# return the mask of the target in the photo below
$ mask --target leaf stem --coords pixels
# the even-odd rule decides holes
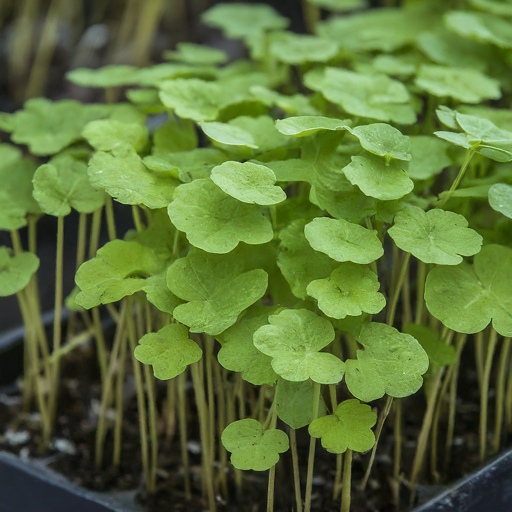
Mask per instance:
[[[377,448],[383,427],[387,417],[390,411],[393,401],[393,397],[388,395],[386,403],[384,408],[379,417],[375,432],[375,443],[372,450],[368,466],[365,474],[361,484],[361,490],[364,490],[367,484],[371,472],[375,457]]]
[[[127,352],[128,336],[126,329],[123,329],[122,339],[120,348],[120,352],[118,362],[116,389],[116,414],[114,432],[113,466],[117,468],[120,464],[122,435],[123,412],[124,392],[124,378]]]
[[[348,449],[345,451],[343,474],[342,497],[341,503],[340,512],[350,512],[351,496],[351,481],[352,459],[352,450]]]
[[[293,469],[294,483],[296,504],[297,508],[297,512],[302,512],[302,499],[300,479],[300,473],[298,457],[296,438],[296,434],[295,429],[290,427],[290,443],[292,458]]]
[[[276,464],[274,464],[269,470],[268,492],[267,495],[267,512],[273,512],[274,508],[274,500],[275,478]],[[277,411],[274,407],[273,411],[271,423],[270,428],[275,429],[277,422]]]
[[[509,358],[511,339],[512,338],[508,337],[503,340],[502,349],[499,358],[499,368],[497,380],[495,419],[495,429],[493,443],[493,454],[495,454],[499,451],[503,418],[504,398],[505,382],[507,367],[509,364]]]
[[[109,237],[110,241],[117,239],[115,221],[112,198],[106,193],[105,200],[105,208],[107,221],[107,225]]]
[[[487,433],[487,418],[488,400],[489,382],[492,363],[497,341],[497,337],[498,335],[494,328],[491,327],[487,352],[486,360],[482,377],[482,382],[480,406],[480,423],[479,428],[480,450],[479,454],[480,462],[484,461],[486,455]]]
[[[310,512],[311,508],[312,487],[313,477],[314,461],[316,445],[316,438],[311,436],[310,443],[307,472],[306,491],[304,512]],[[311,422],[318,418],[318,415],[321,386],[318,382],[314,382],[312,414]]]
[[[476,151],[470,148],[467,152],[463,163],[459,171],[457,176],[451,186],[449,190],[443,198],[439,202],[436,206],[436,208],[440,208],[444,206],[444,205],[450,198],[453,193],[458,187],[463,178],[471,160],[473,157]]]
[[[396,284],[393,291],[393,296],[392,296],[387,315],[387,325],[393,326],[394,321],[396,312],[397,305],[400,295],[404,279],[406,275],[411,254],[409,253],[405,253],[402,259],[400,270],[397,280]]]
[[[149,430],[151,446],[151,457],[150,468],[149,487],[148,491],[153,494],[156,489],[156,476],[158,460],[158,447],[157,424],[157,416],[155,396],[154,386],[155,386],[153,373],[149,365],[144,365],[145,376],[147,392],[149,424]]]
[[[187,432],[186,409],[186,393],[185,389],[186,377],[186,370],[177,377],[178,387],[178,409],[179,417],[180,439],[180,443],[183,467],[184,471],[184,477],[185,497],[187,501],[191,500],[190,474],[189,465],[189,460],[187,446]]]

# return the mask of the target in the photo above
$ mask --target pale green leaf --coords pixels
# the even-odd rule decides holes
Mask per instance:
[[[35,255],[29,252],[25,252],[17,255],[11,256],[8,248],[3,246],[0,249],[0,296],[4,297],[12,295],[24,289],[28,284],[33,275],[39,267],[39,258]]]
[[[255,245],[269,242],[273,237],[272,225],[265,213],[263,207],[243,203],[231,197],[223,191],[209,179],[198,179],[190,183],[181,185],[176,189],[174,201],[170,204],[168,209],[171,220],[178,230],[185,232],[191,244],[208,252],[217,253],[227,253],[234,249],[240,241]]]
[[[479,332],[485,329],[492,319],[494,329],[503,336],[512,336],[512,249],[498,245],[485,245],[482,249],[474,258],[474,265],[463,263],[455,267],[436,267],[428,274],[425,289],[425,300],[429,312],[449,328],[456,331],[470,334]]]
[[[329,130],[334,131],[341,130],[345,130],[349,127],[350,120],[342,120],[321,116],[300,116],[277,120],[276,123],[276,128],[283,134],[295,137],[302,137],[311,135],[322,130]]]
[[[97,150],[108,151],[120,143],[127,143],[134,147],[135,151],[139,152],[146,146],[148,139],[148,129],[143,125],[135,123],[126,123],[109,119],[110,120],[99,120],[93,121],[87,124],[82,132],[83,137]]]
[[[464,216],[452,212],[439,209],[434,209],[427,212],[415,206],[411,206],[395,214],[395,225],[388,230],[396,245],[404,251],[412,253],[415,257],[426,263],[433,263],[441,265],[457,265],[463,260],[462,256],[472,256],[480,251],[483,239],[478,233],[468,227],[468,222]]]
[[[384,308],[386,301],[383,295],[378,292],[380,285],[376,274],[366,267],[350,263],[345,263],[332,272],[329,278],[312,281],[307,287],[307,294],[318,300],[318,306],[321,311],[331,318],[342,319],[348,316],[358,316],[365,312],[371,314],[377,314]]]
[[[169,380],[184,372],[188,365],[195,363],[201,359],[202,351],[197,344],[188,337],[188,331],[185,326],[178,324],[170,324],[165,326],[156,333],[149,333],[143,336],[139,341],[139,345],[135,348],[134,355],[137,360],[144,364],[152,366],[155,377],[161,380]]]
[[[224,429],[221,438],[223,444],[227,451],[231,452],[231,462],[236,469],[246,470],[265,471],[275,465],[279,460],[279,454],[286,452],[289,448],[289,442],[288,437],[283,431],[276,429],[269,429],[264,432],[261,423],[253,419],[248,418],[233,422]]]
[[[164,52],[164,58],[168,60],[172,60],[194,65],[212,65],[225,64],[228,59],[228,55],[225,51],[204,45],[187,42],[178,42],[175,51],[168,51]]]
[[[270,46],[270,53],[281,62],[293,65],[298,65],[310,62],[326,62],[338,54],[338,47],[336,43],[330,40],[321,38],[313,35],[295,34],[291,32],[277,33],[272,38]]]
[[[257,149],[257,144],[256,146],[250,133],[243,129],[227,123],[213,122],[202,122],[200,125],[204,133],[211,139],[221,144],[224,144],[230,146],[245,146],[251,148]]]
[[[407,170],[409,177],[415,180],[426,180],[440,173],[445,168],[453,163],[447,153],[449,145],[445,142],[434,137],[433,136],[410,136],[412,159]]]
[[[221,164],[212,170],[211,177],[212,181],[226,193],[232,197],[247,204],[271,205],[279,203],[286,199],[286,195],[282,188],[275,185],[276,179],[274,172],[268,167],[249,162],[241,163],[232,161]]]
[[[334,260],[342,262],[349,261],[361,264],[368,264],[380,258],[384,252],[380,241],[375,230],[369,230],[360,225],[351,223],[341,219],[333,219],[325,217],[316,218],[310,223],[305,226],[305,235],[313,249],[325,253]]]
[[[427,354],[431,362],[438,366],[452,366],[456,364],[458,360],[456,355],[454,346],[444,343],[440,338],[438,334],[431,329],[423,325],[410,323],[404,327],[404,333],[411,335],[419,342]]]
[[[503,183],[499,183],[491,186],[488,193],[489,203],[492,208],[497,211],[509,218],[512,218],[512,186]]]
[[[321,438],[321,444],[328,451],[332,453],[343,453],[348,449],[362,453],[371,449],[375,443],[375,437],[371,429],[375,424],[377,420],[377,415],[372,411],[370,405],[362,404],[357,400],[353,399],[348,399],[339,404],[333,414],[319,418],[312,422],[309,427],[309,434],[315,438]]]
[[[309,378],[315,382],[323,384],[333,384],[338,382],[342,379],[344,372],[344,363],[332,354],[319,351],[334,340],[334,330],[329,321],[306,309],[294,310],[287,309],[269,317],[269,325],[262,326],[254,334],[254,344],[256,348],[265,354],[272,357],[272,367],[277,374],[287,380],[296,381],[303,381]]]
[[[419,390],[423,383],[422,375],[427,371],[429,364],[428,356],[417,340],[408,334],[402,334],[394,328],[385,324],[372,322],[364,327],[357,339],[364,349],[356,352],[357,360],[350,359],[346,361],[346,383],[349,390],[355,397],[365,402],[369,402],[380,398],[385,394],[397,398],[405,397],[413,394]]]

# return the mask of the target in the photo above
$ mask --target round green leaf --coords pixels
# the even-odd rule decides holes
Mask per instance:
[[[445,168],[453,163],[447,153],[449,146],[445,141],[429,136],[411,136],[410,138],[412,159],[407,170],[409,177],[415,180],[426,180],[440,173]]]
[[[501,213],[507,217],[512,219],[512,186],[503,183],[499,183],[491,186],[488,193],[488,197],[490,206],[495,210]]]
[[[365,312],[371,314],[377,314],[385,307],[386,301],[383,295],[378,292],[380,285],[376,274],[366,267],[350,263],[346,263],[333,271],[329,278],[312,281],[307,287],[307,294],[318,300],[318,306],[321,311],[331,318],[342,319],[347,316],[358,316]]]
[[[484,100],[491,99],[500,99],[501,93],[498,81],[483,74],[477,70],[469,68],[454,68],[442,66],[423,64],[419,69],[415,84],[422,89],[435,96],[443,98],[448,96],[460,101],[468,103],[478,103]]]
[[[155,377],[161,380],[169,380],[184,372],[188,365],[195,363],[201,359],[202,351],[200,347],[188,337],[188,331],[185,326],[178,324],[170,324],[165,326],[156,333],[149,333],[145,335],[139,340],[139,344],[135,349],[134,355],[136,359],[145,364],[152,366]]]
[[[0,247],[0,296],[4,297],[12,295],[24,289],[28,284],[32,276],[39,267],[39,258],[35,255],[29,252],[25,252],[11,257],[9,250],[5,247]]]
[[[248,162],[242,163],[231,161],[222,164],[216,167],[212,170],[211,177],[212,181],[226,193],[232,197],[247,204],[271,205],[279,203],[286,199],[286,194],[281,187],[275,185],[276,177],[273,171],[269,167]]]
[[[33,195],[38,202],[42,210],[47,214],[57,216],[67,216],[73,208],[82,213],[91,213],[103,205],[104,201],[104,193],[93,188],[89,181],[86,164],[71,157],[64,155],[52,159],[49,163],[41,166],[36,170],[33,179],[34,190]]]
[[[349,120],[341,120],[333,118],[321,116],[299,116],[278,120],[276,122],[276,127],[278,131],[285,135],[296,137],[303,137],[311,135],[319,131],[324,130],[336,131],[341,130],[346,130],[348,127]]]
[[[309,434],[315,438],[321,438],[321,444],[328,451],[332,453],[343,453],[348,449],[362,453],[371,449],[375,443],[375,437],[371,429],[375,424],[377,420],[377,416],[371,409],[370,405],[362,404],[356,399],[346,400],[339,404],[333,414],[319,418],[312,422],[309,427]]]
[[[376,155],[384,157],[388,162],[392,159],[407,161],[411,161],[411,144],[408,136],[404,136],[400,131],[388,124],[382,123],[373,123],[375,124],[361,125],[349,130],[354,136],[358,138],[363,148]]]
[[[228,55],[225,51],[204,45],[187,42],[181,42],[176,44],[176,51],[168,51],[164,52],[164,58],[168,60],[172,60],[195,65],[214,65],[227,63]]]
[[[436,267],[428,274],[425,289],[425,299],[428,310],[446,326],[456,331],[470,334],[479,332],[486,328],[491,320],[496,331],[503,336],[512,336],[512,249],[502,246],[493,244],[484,246],[480,252],[474,257],[474,265],[470,265],[464,262],[455,267]]]
[[[348,179],[353,185],[357,185],[365,195],[382,200],[392,200],[401,198],[413,190],[414,184],[403,168],[404,164],[398,161],[391,161],[388,163],[380,157],[370,156],[353,156],[350,164],[343,168],[344,173]]]
[[[124,204],[135,205],[142,204],[152,209],[167,207],[172,200],[174,191],[179,182],[175,179],[152,171],[147,168],[135,151],[133,147],[127,144],[119,144],[112,149],[112,153],[99,151],[95,153],[89,164],[88,174],[93,187],[103,189],[119,202]]]
[[[297,297],[301,299],[307,299],[307,286],[311,281],[328,277],[337,266],[336,262],[324,254],[314,250],[309,243],[304,234],[305,220],[301,219],[293,222],[279,233],[279,238],[281,241],[277,263],[282,273],[292,289],[292,293]]]
[[[257,148],[250,133],[243,129],[227,123],[213,122],[202,122],[200,125],[205,134],[210,138],[216,142],[230,146],[245,146],[251,148]]]
[[[395,224],[387,231],[398,247],[407,252],[411,253],[417,258],[426,263],[434,263],[442,265],[458,265],[462,260],[462,256],[472,256],[480,251],[483,239],[477,232],[469,228],[467,220],[461,215],[452,212],[439,209],[434,209],[427,212],[418,207],[412,206],[398,212],[395,216]]]
[[[168,210],[171,220],[178,230],[185,232],[191,244],[208,252],[217,253],[227,253],[234,249],[240,241],[250,244],[263,244],[273,239],[273,231],[271,223],[262,207],[243,203],[231,197],[223,191],[209,179],[199,179],[180,186],[176,189],[174,201],[169,205]]]
[[[153,275],[146,279],[146,283],[142,289],[146,294],[148,301],[161,311],[169,314],[173,314],[175,308],[184,302],[170,291],[167,285],[167,270],[158,274]]]
[[[338,54],[338,47],[335,42],[312,35],[295,34],[291,32],[278,33],[273,37],[270,46],[270,53],[280,61],[287,64],[298,65],[310,62],[326,62]]]
[[[344,363],[332,354],[318,352],[334,340],[334,330],[330,322],[308,310],[302,309],[299,310],[284,310],[277,314],[269,317],[270,325],[265,325],[259,328],[254,334],[254,344],[256,348],[265,354],[272,357],[272,367],[277,374],[287,380],[296,381],[303,381],[309,379],[322,384],[333,384],[338,382],[342,379],[344,372]]]
[[[271,358],[258,350],[253,343],[253,336],[255,331],[263,325],[268,324],[268,316],[276,311],[276,307],[260,307],[248,312],[242,317],[241,321],[230,327],[221,335],[222,347],[219,352],[217,357],[220,364],[228,370],[232,371],[241,372],[243,379],[248,382],[254,385],[259,385],[266,384],[272,386],[278,377],[271,365]]]
[[[87,309],[103,304],[115,302],[142,289],[145,285],[148,277],[161,271],[162,263],[153,250],[136,242],[127,242],[120,240],[115,240],[108,243],[98,250],[96,257],[82,264],[76,274],[75,281],[81,291],[75,298],[77,304]]]
[[[265,271],[259,268],[244,272],[246,261],[238,261],[239,254],[221,255],[211,254],[193,249],[185,258],[177,259],[169,268],[167,275],[167,284],[172,293],[188,303],[177,306],[173,312],[173,316],[182,323],[189,326],[192,332],[205,332],[214,336],[220,334],[235,323],[240,313],[258,300],[265,294],[268,283],[268,277]]]
[[[271,7],[265,4],[232,4],[222,3],[212,7],[202,14],[202,21],[206,24],[213,27],[221,29],[228,38],[241,38],[243,39],[258,35],[263,31],[284,29],[288,26],[289,20],[281,16]]]
[[[407,334],[402,334],[394,328],[385,324],[372,322],[364,327],[357,339],[366,349],[357,351],[357,360],[346,360],[346,383],[349,390],[354,396],[365,402],[369,402],[380,398],[386,393],[390,396],[398,398],[409,396],[419,390],[423,383],[422,375],[428,370],[429,362],[427,354],[415,338]]]
[[[289,448],[289,442],[288,437],[283,431],[276,429],[269,429],[264,432],[261,423],[253,419],[243,419],[232,423],[225,428],[222,434],[221,439],[224,446],[231,454],[231,462],[236,469],[246,470],[265,471],[275,465],[279,460],[279,454],[286,452]]]
[[[305,226],[305,235],[312,248],[326,254],[334,260],[342,262],[349,261],[361,264],[368,264],[380,258],[384,252],[380,241],[375,230],[369,230],[360,225],[351,223],[341,219],[333,219],[325,217],[314,218],[314,220]]]
[[[66,73],[66,78],[73,83],[85,87],[105,88],[110,87],[115,87],[137,83],[137,80],[140,70],[134,66],[124,65],[108,65],[98,69],[80,68],[75,69]]]
[[[145,146],[148,140],[148,129],[143,125],[136,123],[126,123],[114,120],[98,120],[90,122],[86,125],[82,133],[83,136],[96,150],[107,151],[111,150],[114,146],[120,143],[127,143],[134,147],[135,151],[140,152]]]

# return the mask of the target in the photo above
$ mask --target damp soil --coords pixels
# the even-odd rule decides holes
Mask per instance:
[[[0,436],[0,449],[32,458],[49,457],[50,467],[82,486],[98,491],[135,491],[136,499],[148,512],[167,511],[201,512],[208,509],[207,502],[201,498],[201,460],[199,450],[199,428],[192,387],[188,386],[188,403],[187,420],[191,482],[193,498],[190,502],[185,499],[183,469],[181,465],[179,430],[176,421],[168,422],[167,385],[157,382],[159,446],[157,492],[151,496],[143,495],[142,484],[139,426],[134,382],[130,379],[131,369],[128,362],[124,395],[125,401],[122,431],[122,451],[120,467],[112,467],[113,440],[111,427],[106,438],[103,468],[97,469],[95,465],[95,436],[100,400],[100,383],[95,351],[92,344],[83,346],[68,355],[62,366],[62,379],[56,425],[52,448],[44,454],[39,453],[39,419],[37,414],[24,412],[15,387],[0,392],[0,432],[25,433],[17,440],[8,435]],[[392,410],[384,427],[371,476],[364,493],[358,488],[369,460],[369,454],[354,454],[352,477],[352,512],[393,512],[397,510],[397,494],[400,498],[400,510],[408,510],[409,496],[407,482],[426,405],[424,395],[421,391],[403,400],[402,454],[399,485],[394,478],[394,416]],[[439,481],[434,478],[430,469],[430,446],[427,452],[427,460],[417,494],[419,501],[423,502],[436,495],[447,485],[478,467],[478,442],[479,396],[471,339],[464,350],[459,380],[456,419],[451,461],[447,469],[443,472],[447,405],[441,417],[437,452]],[[235,472],[230,468],[227,473],[228,500],[218,495],[218,511],[254,512],[266,510],[267,472],[244,472],[241,490],[235,484]],[[339,498],[333,501],[333,486],[336,470],[336,456],[328,453],[317,443],[311,510],[328,512],[340,510]],[[287,512],[295,508],[295,499],[291,456],[289,452],[282,455],[276,470],[275,512]],[[307,428],[297,430],[298,450],[302,476],[305,481],[309,444]],[[490,389],[489,417],[493,418],[493,388]],[[341,391],[337,400],[349,398],[348,391]],[[306,484],[302,481],[303,493]]]

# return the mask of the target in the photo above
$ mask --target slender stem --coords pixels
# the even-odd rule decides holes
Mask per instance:
[[[427,407],[418,439],[417,449],[414,457],[410,480],[410,487],[411,491],[410,500],[410,506],[414,503],[416,492],[416,483],[423,464],[425,452],[426,450],[432,422],[436,400],[441,379],[444,372],[444,367],[439,367],[432,378],[430,386],[430,392],[427,398]]]
[[[110,241],[117,239],[115,221],[112,198],[106,193],[105,200],[105,206],[108,232]]]
[[[212,336],[206,336],[206,371],[208,399],[208,412],[209,446],[210,446],[209,453],[210,457],[209,464],[213,472],[215,453],[215,403],[214,396],[213,373],[213,356],[214,340]]]
[[[509,358],[511,338],[509,337],[504,338],[502,348],[499,359],[499,368],[497,380],[496,397],[495,424],[495,429],[493,443],[493,454],[495,454],[499,451],[503,418],[504,399],[505,383],[507,367],[509,364]]]
[[[95,337],[96,341],[96,347],[100,370],[101,380],[103,386],[107,375],[107,359],[105,343],[101,322],[99,309],[95,306],[92,310],[92,316],[94,328]]]
[[[512,431],[512,367],[509,371],[507,382],[507,386],[505,400],[506,427],[508,432]],[[512,365],[512,360],[508,363],[510,368]]]
[[[342,454],[336,454],[336,471],[334,483],[333,488],[333,500],[336,500],[341,489],[341,481],[342,473],[341,475],[342,463]],[[329,386],[330,397],[332,409],[333,414],[336,410],[337,406],[336,385],[331,383]]]
[[[488,398],[489,382],[492,363],[497,341],[497,333],[494,328],[491,327],[486,359],[482,381],[480,408],[480,423],[479,428],[480,436],[479,434],[480,442],[480,462],[484,461],[486,455],[487,433],[487,420]]]
[[[398,510],[400,506],[400,473],[402,453],[402,399],[400,398],[394,400],[395,406],[394,440],[394,470],[393,474],[395,486],[395,504]]]
[[[402,290],[401,294],[402,300],[402,327],[412,322],[412,312],[410,292],[409,267],[407,267],[405,277],[402,286]]]
[[[396,311],[398,301],[402,287],[407,272],[408,264],[410,259],[411,253],[405,253],[402,259],[400,270],[400,272],[398,276],[396,285],[393,291],[393,295],[391,299],[389,306],[387,317],[387,324],[392,326],[394,322]]]
[[[173,255],[177,257],[179,257],[179,247],[180,231],[176,229],[175,232],[173,243]]]
[[[76,270],[81,266],[85,259],[86,244],[87,226],[87,214],[81,212],[79,217],[78,236],[77,248],[76,263]]]
[[[177,379],[172,379],[167,382],[167,399],[165,415],[166,421],[166,440],[169,445],[172,441],[173,440],[176,428],[176,399],[177,391],[176,393]]]
[[[453,366],[448,369],[445,375],[441,386],[434,413],[431,432],[431,457],[430,468],[436,485],[439,485],[440,481],[440,476],[437,470],[438,431],[440,416],[444,403],[444,397],[448,387],[448,385],[451,381],[454,370]]]
[[[29,251],[36,255],[37,252],[37,222],[38,218],[31,214],[28,218],[28,243]]]
[[[144,365],[145,376],[147,392],[147,396],[149,415],[149,428],[151,447],[151,452],[150,475],[149,481],[150,483],[148,491],[153,494],[156,489],[156,476],[158,461],[158,448],[157,425],[157,416],[155,395],[154,386],[154,377],[151,369],[149,365]]]
[[[423,320],[424,306],[424,297],[425,285],[427,269],[427,265],[420,260],[418,260],[416,288],[416,299],[415,322],[417,324],[421,324]]]
[[[118,324],[110,357],[110,361],[104,384],[102,391],[102,397],[98,421],[96,436],[95,456],[96,468],[101,468],[103,461],[104,444],[106,433],[106,411],[111,400],[112,386],[113,379],[123,338],[124,324],[126,313],[126,301],[123,301],[122,312],[123,322]]]
[[[445,456],[443,469],[444,475],[447,472],[450,461],[455,421],[457,392],[457,384],[460,365],[460,359],[461,353],[467,339],[467,334],[457,334],[456,344],[457,362],[455,365],[450,385],[450,400],[447,431],[445,449]]]
[[[63,259],[64,237],[64,217],[58,217],[57,239],[56,262],[55,285],[54,320],[53,329],[53,352],[58,351],[61,345],[63,288]],[[55,415],[57,402],[60,367],[60,361],[58,360],[53,364],[52,381],[49,404],[49,411],[52,422]]]
[[[89,247],[89,259],[92,259],[96,254],[98,248],[101,225],[102,214],[103,208],[101,207],[94,211],[92,218],[92,223],[90,236]]]
[[[482,390],[482,386],[485,360],[484,353],[484,332],[482,331],[477,333],[475,337],[475,357],[478,383],[480,394]]]
[[[292,457],[294,483],[296,504],[297,508],[297,512],[302,512],[302,500],[300,478],[300,472],[299,465],[297,448],[296,435],[295,429],[290,428],[290,445]]]
[[[150,472],[149,465],[148,442],[148,433],[146,407],[145,403],[144,386],[140,363],[134,356],[134,352],[137,345],[137,337],[134,323],[132,315],[128,313],[127,318],[127,323],[134,376],[135,380],[139,419],[139,426],[141,442],[141,454],[143,470],[145,475],[145,485],[147,490],[150,485]],[[123,314],[123,307],[121,310],[121,317]]]
[[[206,402],[204,394],[204,388],[199,370],[200,366],[198,362],[191,366],[191,371],[198,412],[200,428],[200,434],[202,450],[203,472],[203,481],[206,488],[209,508],[210,512],[215,512],[216,506],[211,468],[209,455],[210,451],[208,429],[208,414]]]
[[[314,463],[316,444],[316,438],[311,436],[310,443],[307,472],[306,491],[304,512],[310,512],[311,508],[312,488]],[[314,384],[312,414],[311,421],[314,421],[318,416],[321,386],[319,383],[314,382]]]
[[[267,512],[273,512],[274,508],[274,498],[275,478],[276,464],[274,464],[269,470],[268,490],[267,497]],[[274,407],[273,411],[271,423],[271,428],[274,429],[276,428],[277,418],[277,409]]]
[[[214,371],[217,384],[217,403],[218,407],[217,422],[217,429],[219,433],[218,439],[219,465],[218,478],[222,491],[223,495],[227,500],[228,494],[227,479],[225,470],[227,463],[227,452],[222,443],[220,434],[222,433],[226,425],[227,420],[226,417],[226,404],[224,384],[221,367],[216,358],[214,358]]]
[[[185,389],[186,375],[186,371],[177,377],[178,381],[178,407],[179,417],[180,441],[182,460],[184,471],[184,476],[185,496],[187,501],[191,501],[190,473],[189,466],[189,460],[187,446],[187,431],[186,408],[186,394]]]
[[[144,225],[141,218],[138,206],[136,205],[132,205],[132,213],[135,227],[138,232],[142,232],[144,229]]]
[[[341,503],[340,512],[350,512],[351,496],[351,481],[352,459],[352,450],[347,449],[345,453],[343,474],[342,497]]]
[[[444,206],[444,205],[450,198],[453,193],[458,187],[463,178],[471,160],[475,153],[475,149],[468,149],[466,154],[465,159],[459,171],[457,176],[449,190],[443,198],[437,205],[436,208],[440,208]]]
[[[361,484],[361,490],[365,490],[371,472],[375,457],[377,448],[383,427],[387,417],[390,411],[393,401],[393,397],[388,395],[386,403],[384,408],[379,417],[375,432],[375,441],[370,458],[369,464]]]
[[[116,414],[114,432],[113,466],[117,468],[120,464],[121,452],[122,432],[123,412],[124,398],[123,394],[124,388],[124,375],[125,371],[128,337],[125,328],[123,332],[118,362],[116,390]]]

